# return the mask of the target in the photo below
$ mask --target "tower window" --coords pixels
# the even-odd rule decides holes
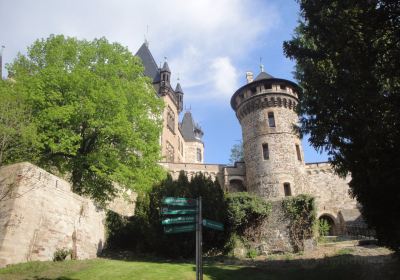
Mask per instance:
[[[199,148],[197,148],[197,161],[200,162],[202,161],[202,156],[201,149]]]
[[[251,93],[254,94],[256,94],[257,90],[256,87],[252,87],[251,89]]]
[[[262,145],[263,153],[263,158],[264,160],[268,160],[269,158],[269,148],[267,143],[265,143]]]
[[[300,162],[302,160],[301,157],[300,148],[298,144],[295,144],[297,156],[297,158]]]
[[[286,86],[284,85],[280,85],[280,89],[282,90],[286,90]]]
[[[272,84],[264,84],[264,88],[267,90],[268,89],[272,89]]]
[[[284,192],[285,196],[290,196],[292,195],[291,190],[290,183],[284,183]]]
[[[268,115],[268,121],[269,127],[275,127],[275,123],[274,114],[273,112],[269,112]]]

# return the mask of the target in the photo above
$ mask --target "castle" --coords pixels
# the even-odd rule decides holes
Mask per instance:
[[[165,103],[162,134],[160,138],[163,159],[161,163],[176,180],[182,170],[187,174],[189,178],[200,172],[218,181],[224,190],[230,192],[249,191],[273,202],[273,209],[265,228],[261,242],[257,245],[263,253],[292,250],[288,233],[288,222],[280,208],[280,201],[285,197],[301,194],[309,194],[315,197],[318,218],[327,220],[331,226],[331,234],[338,235],[345,233],[347,227],[361,220],[356,201],[350,197],[348,183],[351,177],[341,178],[335,175],[329,163],[305,163],[299,135],[297,130],[298,116],[295,109],[301,96],[301,90],[298,85],[290,81],[273,77],[262,69],[254,80],[251,72],[246,73],[247,82],[234,93],[231,100],[231,105],[242,127],[244,151],[244,162],[236,162],[234,166],[204,163],[204,144],[202,140],[203,131],[195,122],[190,111],[185,113],[180,123],[179,116],[183,109],[183,91],[179,82],[173,90],[171,83],[171,71],[166,61],[162,67],[158,67],[146,43],[141,46],[136,55],[142,59],[145,69],[145,75],[150,78],[158,95]],[[89,199],[73,193],[69,183],[29,163],[17,163],[0,168],[0,191],[4,199],[0,200],[0,267],[14,263],[38,260],[51,260],[55,251],[60,248],[71,248],[79,259],[92,258],[103,249],[106,234],[104,224],[106,213]],[[133,215],[134,205],[118,199],[108,206],[114,211],[127,216]]]
[[[158,68],[146,42],[140,48],[136,55],[141,58],[145,68],[145,74],[151,79],[158,94],[165,101],[164,124],[161,140],[163,160],[162,165],[169,171],[173,178],[177,178],[181,169],[190,177],[199,172],[218,180],[224,190],[230,192],[247,191],[273,201],[279,201],[285,197],[301,194],[309,194],[316,198],[318,218],[327,220],[331,227],[331,234],[343,234],[347,225],[360,220],[360,215],[356,201],[350,197],[348,184],[350,177],[340,178],[334,172],[329,163],[305,163],[298,126],[298,117],[296,110],[301,94],[301,88],[294,82],[284,79],[274,77],[264,71],[263,66],[255,79],[252,72],[246,72],[247,83],[238,89],[231,98],[231,105],[241,125],[243,142],[244,162],[236,162],[234,166],[203,163],[204,144],[201,139],[203,132],[195,123],[190,112],[185,113],[181,123],[178,123],[178,116],[183,106],[183,93],[180,83],[174,91],[170,83],[171,71],[166,61],[162,67]],[[273,239],[266,250],[286,250],[291,246],[287,244],[287,233],[281,223],[284,218],[275,216],[275,231],[267,239]],[[274,248],[277,244],[285,244],[280,248]]]

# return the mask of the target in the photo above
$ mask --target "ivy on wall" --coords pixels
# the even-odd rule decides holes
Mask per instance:
[[[286,216],[290,221],[289,228],[289,232],[290,240],[294,249],[296,252],[304,250],[304,240],[312,238],[314,235],[314,230],[316,222],[316,212],[315,199],[308,195],[301,194],[297,196],[287,198],[281,202]]]

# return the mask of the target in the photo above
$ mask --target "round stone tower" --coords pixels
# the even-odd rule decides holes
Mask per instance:
[[[298,103],[299,87],[296,83],[283,79],[275,78],[263,71],[261,66],[261,72],[254,80],[251,72],[247,72],[247,84],[238,89],[231,98],[231,105],[242,127],[242,132],[247,185],[248,191],[269,199],[276,199],[301,193],[304,186],[304,161],[299,133],[297,128],[298,122],[298,116],[295,110]]]

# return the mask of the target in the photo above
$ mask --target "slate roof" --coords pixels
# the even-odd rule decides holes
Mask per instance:
[[[171,73],[168,63],[165,61],[161,70],[161,72],[170,72]]]
[[[188,112],[185,112],[184,116],[180,125],[182,135],[186,142],[187,141],[201,141],[201,137],[203,136],[203,133],[200,127],[194,122],[191,112],[187,111]]]
[[[153,83],[156,83],[160,81],[160,72],[158,67],[148,47],[148,45],[145,41],[139,49],[135,55],[141,58],[143,64],[145,69],[144,74],[153,80]]]
[[[258,76],[255,79],[255,81],[266,79],[271,79],[275,78],[271,75],[263,71],[261,72],[260,72]]]
[[[175,92],[183,93],[183,91],[179,82],[178,82],[176,86]]]

